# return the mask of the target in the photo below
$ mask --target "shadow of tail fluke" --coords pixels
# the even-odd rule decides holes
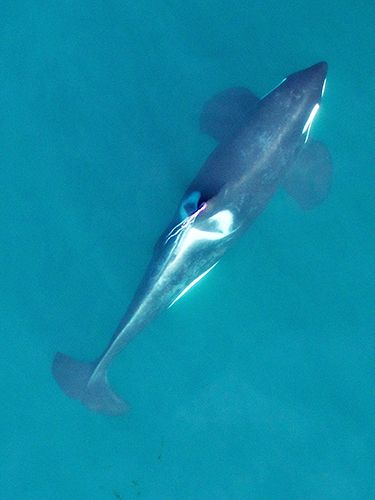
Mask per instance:
[[[96,363],[86,363],[78,361],[62,353],[57,353],[53,361],[52,370],[54,377],[61,389],[71,398],[79,400],[86,406],[92,410],[101,413],[111,415],[119,415],[125,413],[128,409],[127,403],[117,396],[109,386],[106,374],[104,371],[94,374],[96,367]]]

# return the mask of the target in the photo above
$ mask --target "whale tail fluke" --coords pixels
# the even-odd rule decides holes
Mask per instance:
[[[71,398],[80,400],[85,405],[92,410],[101,413],[112,415],[121,415],[129,409],[127,403],[117,396],[110,387],[107,378],[105,370],[94,374],[96,367],[96,363],[86,363],[78,361],[62,353],[57,353],[53,361],[52,370],[54,377],[61,389]]]

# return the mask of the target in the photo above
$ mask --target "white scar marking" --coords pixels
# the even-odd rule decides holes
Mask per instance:
[[[207,204],[203,203],[201,207],[192,214],[179,223],[169,232],[165,242],[165,245],[172,237],[176,236],[194,222],[197,216],[206,208]]]

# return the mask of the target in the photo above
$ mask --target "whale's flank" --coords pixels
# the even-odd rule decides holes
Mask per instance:
[[[91,409],[98,412],[111,415],[119,415],[125,413],[128,409],[127,403],[117,396],[110,387],[107,378],[105,370],[95,373],[96,363],[86,363],[78,361],[62,353],[57,353],[54,359],[52,369],[53,375],[62,390],[71,398],[80,400],[85,405]]]

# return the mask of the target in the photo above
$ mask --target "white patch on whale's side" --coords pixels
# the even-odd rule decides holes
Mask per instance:
[[[212,265],[209,269],[204,272],[199,276],[192,281],[180,294],[176,297],[168,307],[169,308],[172,306],[184,295],[197,283],[215,267],[218,263],[217,261],[216,263]]]
[[[302,133],[302,134],[306,133],[305,143],[307,142],[309,135],[312,123],[320,107],[320,103],[316,103],[312,109],[308,118],[303,128]]]
[[[326,77],[323,83],[321,94],[322,98],[325,92],[327,79]]]
[[[192,226],[188,227],[183,237],[184,238],[177,252],[182,256],[188,248],[199,242],[220,240],[220,239],[224,238],[233,232],[233,222],[234,218],[232,212],[229,210],[222,210],[209,218],[207,222],[213,225],[213,230],[202,230]]]
[[[185,252],[192,246],[203,241],[212,241],[224,238],[233,232],[233,215],[231,211],[226,209],[215,214],[208,219],[208,223],[213,223],[215,230],[211,231],[206,231],[191,227],[187,229],[180,246],[178,249],[178,258],[183,258]],[[196,278],[175,298],[169,306],[170,307],[184,295],[210,271],[215,267],[218,262],[217,262]]]

